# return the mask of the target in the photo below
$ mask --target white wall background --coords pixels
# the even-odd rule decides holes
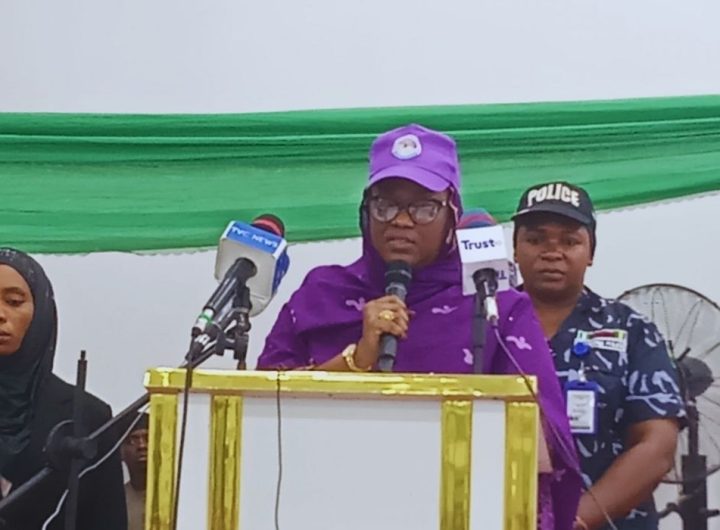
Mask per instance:
[[[255,2],[227,0],[64,0],[0,0],[0,111],[105,112],[235,112],[304,108],[475,103],[635,97],[716,93],[720,88],[720,34],[717,30],[720,6],[716,0],[420,0],[411,1],[264,0]]]
[[[195,318],[217,284],[213,277],[215,249],[191,253],[161,254],[99,253],[77,256],[37,255],[55,286],[60,316],[59,342],[55,365],[58,373],[69,379],[74,378],[75,362],[79,349],[87,349],[90,362],[89,387],[117,408],[125,405],[142,391],[142,375],[147,368],[160,365],[173,366],[181,363],[189,341],[189,332]],[[598,248],[594,266],[589,271],[587,284],[605,296],[617,296],[625,290],[645,283],[670,282],[693,288],[720,302],[720,281],[716,273],[720,263],[720,253],[711,239],[704,237],[715,224],[720,201],[720,193],[699,197],[598,214]],[[275,298],[264,312],[253,320],[249,353],[249,366],[253,366],[281,306],[297,288],[308,271],[317,265],[335,263],[348,264],[360,255],[360,239],[289,245],[291,267]],[[233,367],[233,359],[216,357],[210,360],[208,367]],[[511,225],[506,225],[506,238],[511,245]]]
[[[165,113],[234,112],[315,108],[597,99],[720,93],[720,3],[715,0],[464,0],[397,2],[370,0],[355,3],[327,0],[240,2],[232,0],[65,0],[0,0],[0,111]],[[74,358],[81,347],[90,350],[89,387],[119,409],[141,391],[142,372],[149,366],[179,364],[193,318],[214,286],[212,278],[213,251],[174,255],[97,254],[71,257],[40,256],[57,289],[61,323],[57,371],[72,380]],[[600,215],[598,257],[588,283],[605,295],[615,295],[630,287],[656,281],[679,282],[720,300],[720,282],[715,274],[720,254],[712,237],[720,201],[718,195],[656,207]],[[330,262],[348,262],[360,251],[357,240],[292,246],[292,269],[273,305],[255,321],[250,356],[255,357],[279,307],[312,265]],[[663,530],[679,528],[677,520],[667,519]],[[230,366],[229,360],[216,359],[215,365]],[[711,498],[720,499],[718,484]]]
[[[69,380],[73,380],[75,360],[80,349],[87,349],[89,354],[89,388],[119,409],[143,392],[142,375],[148,367],[180,365],[188,343],[189,331],[195,317],[216,285],[213,276],[215,251],[185,254],[140,255],[115,253],[100,253],[83,256],[38,256],[55,285],[61,322],[56,371]],[[677,283],[697,290],[720,302],[720,281],[716,272],[720,263],[720,255],[710,231],[715,225],[720,202],[720,194],[598,214],[598,248],[595,265],[590,271],[587,281],[592,288],[606,296],[615,296],[627,289],[646,283],[662,282]],[[309,269],[320,264],[352,262],[360,253],[359,239],[291,245],[291,268],[276,297],[265,312],[254,319],[250,345],[249,366],[253,365],[279,309],[300,283]],[[661,506],[675,497],[674,487],[664,487],[657,497]],[[211,359],[207,366],[232,368],[234,364],[230,357]],[[720,506],[720,480],[718,475],[712,484],[711,497]],[[664,520],[663,530],[680,529],[678,520],[672,517]],[[720,530],[720,520],[714,520],[711,530]],[[505,236],[511,242],[511,229],[508,225]]]

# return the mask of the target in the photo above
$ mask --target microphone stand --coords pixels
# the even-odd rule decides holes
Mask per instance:
[[[46,466],[0,501],[0,524],[4,513],[9,513],[56,471],[63,471],[70,468],[65,523],[65,530],[75,530],[79,475],[84,465],[96,456],[98,442],[100,438],[113,432],[119,424],[124,423],[132,416],[137,416],[140,410],[149,403],[150,395],[145,393],[116,415],[87,436],[82,435],[81,425],[82,413],[80,409],[80,397],[84,391],[86,375],[86,365],[84,350],[79,361],[73,408],[73,420],[67,420],[57,425],[48,436],[47,449],[48,462]],[[220,336],[215,344],[208,341],[200,352],[190,355],[193,350],[192,344],[186,360],[177,368],[193,370],[216,354],[222,355],[225,349],[224,330],[231,323],[235,312],[231,312],[223,323],[215,324],[219,329]],[[244,339],[247,346],[247,338],[245,334]],[[248,321],[246,333],[250,326]]]
[[[686,408],[688,423],[688,454],[682,455],[682,461],[681,465],[683,481],[681,494],[678,500],[667,504],[666,508],[657,513],[659,518],[663,518],[675,511],[680,517],[685,530],[708,530],[708,519],[720,515],[720,510],[708,508],[707,489],[707,479],[708,471],[706,457],[700,453],[699,442],[699,414],[694,397],[686,402]]]
[[[473,275],[473,279],[476,288],[475,307],[472,332],[473,342],[473,372],[478,374],[483,372],[484,352],[486,341],[486,332],[488,320],[497,321],[497,307],[494,297],[498,287],[497,272],[493,269],[488,268],[477,270]]]
[[[232,343],[234,354],[234,358],[237,362],[237,370],[246,370],[246,359],[249,342],[249,333],[251,326],[249,315],[252,308],[249,289],[244,283],[237,285],[237,290],[233,302],[233,309],[236,322],[234,329],[234,338]]]
[[[478,374],[483,372],[484,351],[486,340],[486,334],[487,314],[485,310],[484,296],[480,290],[477,290],[475,298],[475,309],[473,317],[473,326],[472,330],[473,346],[473,373]]]
[[[92,441],[84,438],[83,410],[82,399],[86,384],[87,370],[86,352],[82,349],[77,368],[76,385],[74,391],[72,428],[73,428],[72,436],[67,436],[61,439],[55,439],[58,452],[64,450],[71,457],[68,484],[67,509],[65,513],[65,530],[75,530],[77,515],[77,507],[79,484],[79,475],[86,461],[95,457],[97,447]],[[48,454],[51,450],[52,440],[48,440]],[[61,449],[63,440],[65,447]]]
[[[688,443],[687,454],[682,454],[681,465],[682,486],[680,498],[675,502],[668,503],[666,507],[658,513],[659,518],[663,518],[675,511],[680,517],[685,530],[708,530],[708,519],[720,515],[720,510],[708,508],[707,487],[707,477],[714,471],[708,468],[706,455],[701,453],[700,442],[700,412],[698,408],[696,399],[706,391],[709,384],[696,389],[693,379],[702,374],[694,374],[692,366],[683,361],[690,352],[689,347],[677,358],[678,372],[686,410],[687,420]],[[712,373],[702,361],[695,359],[696,363],[704,367],[712,381]],[[670,350],[672,351],[672,342],[668,341]]]
[[[187,358],[192,358],[197,348],[207,346],[212,340],[216,340],[215,351],[221,356],[227,349],[232,349],[234,358],[237,362],[237,370],[246,370],[246,359],[249,342],[249,332],[252,326],[249,317],[252,306],[249,288],[243,283],[238,283],[232,302],[232,310],[223,320],[224,324],[213,323],[209,325],[204,336],[195,339]],[[233,324],[232,330],[228,332],[223,326],[229,324]],[[229,333],[233,338],[228,340]]]
[[[237,364],[244,367],[248,341],[247,332],[250,328],[249,313],[251,305],[250,298],[250,292],[246,284],[247,280],[256,273],[255,265],[250,261],[244,258],[239,258],[231,268],[235,287],[232,294],[232,308],[227,315],[223,315],[218,322],[213,320],[204,335],[193,338],[186,358],[190,363],[195,359],[197,352],[203,350],[215,339],[214,351],[221,355],[231,346],[235,350],[236,358],[241,357]],[[178,463],[174,486],[174,492],[175,502],[173,508],[172,529],[176,528],[178,516],[185,441],[188,413],[188,395],[191,384],[194,366],[187,366],[183,395],[183,407],[178,448]],[[226,334],[233,325],[235,329],[235,340],[228,342]]]

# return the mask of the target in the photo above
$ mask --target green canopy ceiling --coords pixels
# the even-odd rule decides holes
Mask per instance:
[[[249,220],[259,213],[273,212],[285,221],[289,241],[307,241],[357,236],[357,207],[366,174],[368,148],[375,134],[412,121],[441,130],[457,138],[463,170],[463,196],[466,207],[485,207],[501,220],[508,220],[524,187],[543,181],[562,178],[585,186],[601,210],[720,189],[720,96],[695,97],[612,101],[467,106],[332,110],[226,115],[120,115],[0,114],[0,182],[3,204],[0,214],[0,244],[34,252],[60,253],[194,248],[214,245],[229,219]]]

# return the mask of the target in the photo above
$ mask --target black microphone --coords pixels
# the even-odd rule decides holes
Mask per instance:
[[[214,321],[216,316],[220,311],[228,306],[237,289],[238,284],[244,283],[250,278],[257,274],[257,267],[253,261],[246,258],[238,258],[228,270],[218,286],[206,303],[191,331],[192,336],[196,337],[205,331],[210,323]]]
[[[253,286],[253,295],[262,295],[264,300],[253,300],[255,304],[264,308],[274,293],[274,289],[287,270],[287,257],[279,259],[275,254],[278,248],[285,253],[284,226],[281,220],[272,215],[266,214],[256,218],[250,225],[240,222],[231,222],[221,238],[218,250],[216,267],[220,283],[203,308],[192,329],[192,337],[200,336],[215,320],[218,314],[229,305],[236,293],[238,285],[247,283],[250,279],[258,280]],[[277,275],[278,281],[274,282]]]
[[[485,318],[495,323],[498,318],[498,311],[496,297],[497,291],[499,286],[498,281],[498,271],[492,268],[485,268],[477,270],[473,273],[472,277],[476,287],[477,295],[482,303]]]
[[[289,261],[286,250],[287,244],[284,238],[284,225],[276,216],[266,214],[256,218],[251,224],[235,221],[230,223],[220,239],[216,261],[216,275],[220,283],[203,308],[191,331],[192,340],[186,359],[190,362],[212,342],[219,338],[233,320],[243,329],[235,329],[241,335],[250,329],[248,317],[258,313],[266,307],[288,269]],[[236,355],[241,355],[236,349]]]
[[[389,263],[385,275],[385,282],[386,284],[385,295],[396,295],[399,299],[404,301],[407,295],[408,286],[412,278],[412,269],[405,261],[394,261]],[[394,335],[388,334],[382,334],[380,341],[380,352],[378,362],[379,369],[383,372],[392,372],[397,352],[398,340]]]

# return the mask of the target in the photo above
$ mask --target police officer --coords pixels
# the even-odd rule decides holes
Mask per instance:
[[[596,244],[594,207],[586,190],[565,182],[553,182],[532,187],[523,194],[514,217],[515,258],[524,282],[523,287],[531,298],[553,353],[558,376],[565,391],[569,417],[580,457],[583,477],[590,491],[582,496],[575,525],[580,530],[606,529],[609,516],[619,530],[649,530],[658,528],[658,519],[652,496],[654,489],[673,465],[680,419],[684,414],[675,368],[667,353],[663,339],[654,324],[622,303],[601,297],[584,285],[585,272],[593,263]]]

